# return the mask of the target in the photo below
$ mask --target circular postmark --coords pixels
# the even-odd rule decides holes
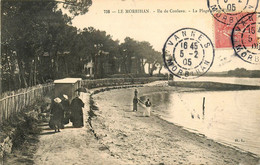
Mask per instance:
[[[249,63],[256,64],[260,64],[260,36],[260,24],[259,20],[260,16],[260,13],[251,13],[242,17],[235,25],[232,31],[231,38],[232,42],[232,46],[237,56],[241,58],[243,60]]]
[[[249,13],[255,12],[258,6],[258,4],[259,0],[207,0],[207,4],[210,11],[214,18],[218,21],[225,24],[230,25],[234,25],[240,18]]]
[[[176,76],[184,79],[188,79],[200,76],[204,74],[209,70],[213,63],[215,54],[214,47],[209,37],[202,32],[196,29],[192,28],[183,28],[173,33],[167,40],[164,45],[163,52],[163,57],[165,65],[172,74]]]

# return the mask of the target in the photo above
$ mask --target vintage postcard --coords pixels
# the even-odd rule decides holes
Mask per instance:
[[[1,0],[0,112],[0,156],[1,164],[31,164],[42,165],[49,164],[62,165],[66,164],[115,165],[127,164],[148,165],[210,164],[215,165],[260,165],[260,19],[259,0],[108,0]]]

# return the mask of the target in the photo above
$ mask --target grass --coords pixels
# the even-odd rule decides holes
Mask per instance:
[[[45,118],[39,117],[42,112],[44,108],[47,108],[46,103],[44,99],[41,99],[36,101],[33,105],[25,107],[25,108],[15,115],[12,116],[9,120],[4,122],[0,127],[0,142],[2,143],[8,136],[11,140],[7,146],[7,147],[11,148],[11,152],[3,152],[2,156],[2,160],[4,164],[33,164],[33,156],[37,148],[38,138],[39,133],[40,134],[41,130],[38,126]]]

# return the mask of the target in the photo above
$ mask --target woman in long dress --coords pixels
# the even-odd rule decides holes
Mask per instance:
[[[79,128],[83,126],[84,126],[83,121],[83,113],[82,108],[84,107],[84,103],[83,102],[79,97],[80,96],[78,96],[74,98],[71,103],[71,120],[73,124],[73,127]]]
[[[53,125],[49,127],[52,127],[55,131],[56,132],[60,132],[60,128],[62,127],[61,123],[62,123],[63,114],[64,114],[62,105],[61,104],[61,99],[57,97],[56,99],[55,97],[53,104],[52,102],[51,108],[50,115],[51,113],[50,125]]]
[[[64,98],[61,103],[62,103],[64,110],[64,117],[63,124],[68,124],[69,123],[69,119],[71,115],[70,110],[70,103],[68,99],[68,96],[67,95],[63,95],[63,99]]]
[[[138,100],[140,104],[144,109],[143,116],[145,117],[149,117],[151,114],[151,108],[152,104],[148,98],[145,102],[144,102],[139,99]]]
[[[133,111],[137,111],[137,108],[138,100],[137,96],[134,96],[133,103]]]
[[[152,105],[149,99],[146,99],[148,100],[144,103],[140,100],[138,101],[144,105],[142,105],[144,108],[143,116],[145,117],[149,117],[150,115],[151,109],[151,105]]]

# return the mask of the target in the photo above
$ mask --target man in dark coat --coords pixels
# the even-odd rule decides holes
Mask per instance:
[[[73,124],[73,128],[74,127],[78,128],[83,126],[84,125],[83,122],[83,113],[82,109],[84,106],[84,104],[81,99],[78,96],[74,98],[71,103],[71,120]]]
[[[61,99],[59,98],[55,98],[53,104],[52,102],[51,108],[50,115],[51,113],[50,125],[53,125],[53,130],[54,128],[56,133],[58,129],[58,132],[60,132],[60,128],[62,127],[61,123],[62,123],[63,114],[64,114],[63,108],[61,104]]]

